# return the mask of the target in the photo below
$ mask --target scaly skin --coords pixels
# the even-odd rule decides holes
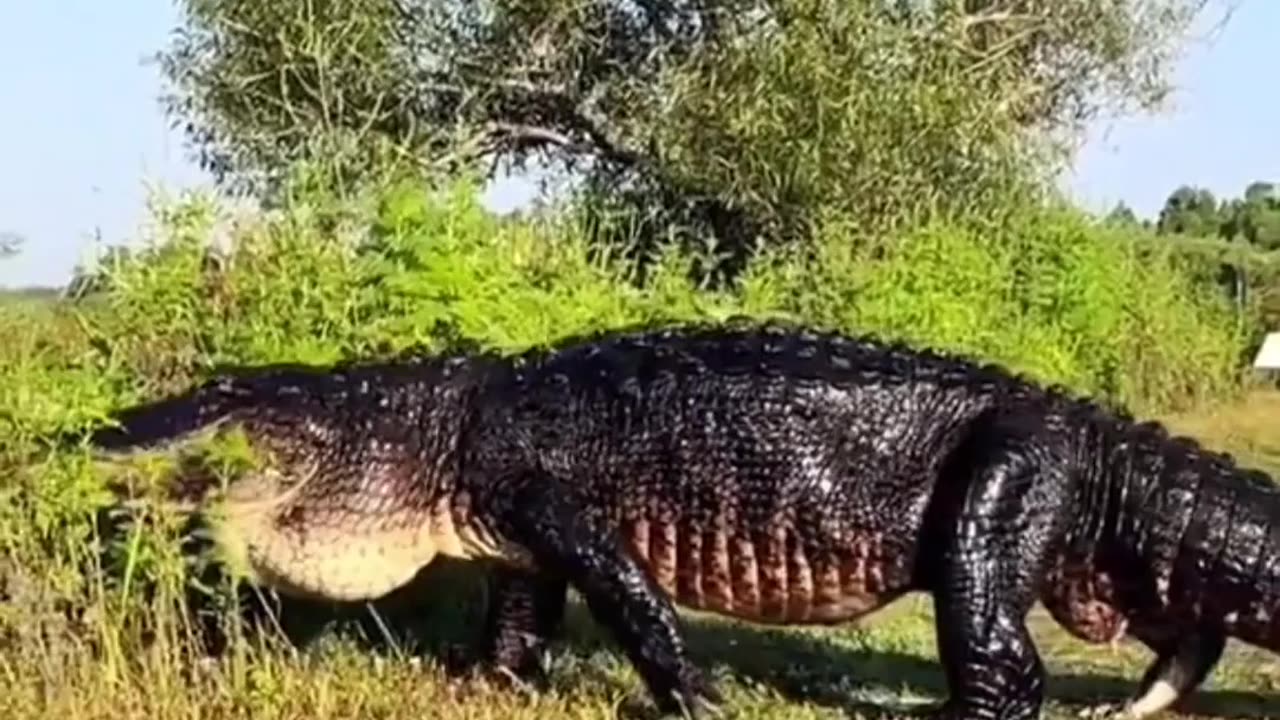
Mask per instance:
[[[987,366],[898,346],[793,328],[732,324],[612,334],[514,358],[452,357],[324,369],[264,368],[215,380],[182,396],[124,411],[121,428],[102,430],[93,438],[101,446],[125,448],[172,440],[216,422],[238,423],[274,463],[233,485],[223,508],[227,542],[261,580],[293,593],[344,600],[375,598],[404,583],[438,554],[497,562],[482,652],[491,666],[532,678],[560,622],[567,587],[580,591],[594,617],[612,632],[663,710],[698,713],[719,703],[719,694],[687,657],[674,605],[708,610],[761,623],[847,623],[913,590],[933,594],[939,649],[951,692],[939,718],[1017,720],[1037,717],[1044,698],[1044,670],[1024,618],[1040,599],[1063,625],[1082,638],[1105,643],[1130,633],[1160,655],[1127,710],[1138,717],[1166,707],[1201,683],[1230,635],[1270,649],[1280,648],[1280,498],[1268,479],[1161,430]]]

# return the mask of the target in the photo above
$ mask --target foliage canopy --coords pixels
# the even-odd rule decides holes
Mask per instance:
[[[1161,233],[1187,235],[1197,237],[1220,237],[1229,241],[1242,241],[1264,251],[1280,251],[1280,186],[1272,182],[1256,181],[1249,184],[1241,197],[1216,199],[1213,193],[1207,189],[1188,185],[1180,186],[1171,193],[1159,215],[1157,228]]]
[[[553,177],[571,178],[596,210],[617,210],[630,220],[631,234],[651,239],[681,227],[734,257],[757,243],[807,238],[821,217],[855,217],[866,231],[892,227],[904,219],[992,210],[1010,195],[1038,190],[1085,120],[1106,105],[1150,106],[1166,92],[1166,71],[1179,35],[1207,0],[490,0],[358,0],[335,4],[316,0],[183,0],[185,23],[160,59],[173,89],[168,106],[183,123],[202,163],[228,185],[267,194],[279,186],[279,170],[300,159],[324,160],[334,182],[350,183],[387,157],[434,170],[539,164]]]

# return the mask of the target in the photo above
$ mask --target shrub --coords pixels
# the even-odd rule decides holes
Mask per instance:
[[[809,251],[775,249],[758,256],[732,288],[709,292],[690,281],[690,255],[669,247],[641,282],[592,247],[574,215],[503,220],[484,211],[471,181],[428,189],[406,179],[369,196],[343,201],[305,191],[281,208],[234,222],[199,195],[158,208],[155,241],[99,270],[94,292],[74,304],[0,305],[0,327],[11,341],[0,348],[0,589],[12,599],[0,613],[0,631],[46,653],[90,646],[107,658],[112,672],[124,672],[147,637],[167,664],[193,647],[191,600],[201,572],[175,542],[186,530],[172,514],[151,508],[107,515],[119,486],[149,497],[175,472],[171,461],[149,457],[107,466],[74,449],[45,447],[44,436],[77,432],[117,405],[177,388],[226,363],[319,362],[424,349],[479,347],[511,351],[602,328],[739,314],[788,317],[859,334],[870,333],[1000,362],[1047,382],[1061,383],[1151,412],[1176,408],[1233,391],[1244,345],[1254,330],[1172,251],[1161,253],[1067,209],[1021,210],[996,227],[934,222],[871,245],[856,244],[849,220],[828,217]]]

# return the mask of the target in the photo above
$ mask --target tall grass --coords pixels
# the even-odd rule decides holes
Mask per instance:
[[[1251,330],[1226,304],[1170,257],[1141,250],[1119,231],[1098,226],[1067,210],[1028,210],[1014,223],[983,231],[942,222],[919,227],[874,246],[854,245],[848,225],[831,220],[805,253],[776,252],[759,257],[734,288],[711,293],[690,281],[690,257],[669,250],[642,283],[633,283],[624,267],[593,251],[571,215],[532,220],[504,220],[486,213],[472,184],[461,182],[429,190],[405,181],[348,202],[301,192],[282,208],[229,222],[217,204],[197,196],[156,208],[154,234],[143,249],[100,270],[97,292],[76,303],[0,305],[0,637],[0,698],[39,709],[0,708],[6,717],[40,717],[47,713],[82,717],[201,716],[344,717],[363,709],[388,718],[394,707],[359,688],[402,693],[412,676],[343,654],[302,689],[292,672],[306,662],[245,633],[232,612],[245,597],[219,581],[193,547],[186,519],[152,503],[119,508],[120,493],[158,499],[178,469],[171,458],[147,456],[108,465],[79,448],[49,445],[45,438],[78,432],[118,405],[180,387],[223,365],[277,361],[329,362],[346,357],[392,354],[408,348],[482,347],[510,351],[599,328],[740,314],[789,317],[857,333],[873,333],[998,361],[1025,373],[1151,412],[1175,410],[1239,390],[1239,361]],[[228,658],[208,675],[199,660],[210,622],[230,641]],[[452,702],[444,684],[433,684],[413,707]],[[531,715],[560,701],[532,700]],[[216,445],[204,457],[217,470]]]

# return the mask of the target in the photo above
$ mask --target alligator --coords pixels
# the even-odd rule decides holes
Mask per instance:
[[[220,375],[174,394],[119,411],[91,436],[95,445],[117,452],[174,443],[208,427],[237,426],[269,462],[228,486],[221,503],[225,539],[260,582],[297,596],[346,601],[373,599],[402,586],[438,556],[489,563],[495,588],[476,652],[484,666],[518,678],[536,678],[572,587],[625,654],[662,713],[707,716],[724,706],[723,694],[688,654],[677,611],[680,606],[768,625],[848,623],[915,591],[932,596],[938,653],[949,694],[932,712],[944,719],[1023,720],[1041,715],[1047,674],[1025,620],[1037,601],[1075,637],[1104,644],[1130,636],[1150,648],[1156,658],[1120,711],[1139,719],[1170,707],[1201,685],[1231,639],[1280,650],[1280,494],[1269,477],[1148,420],[989,363],[892,341],[781,322],[732,321],[618,329],[517,353],[440,353],[324,366],[264,365]]]

